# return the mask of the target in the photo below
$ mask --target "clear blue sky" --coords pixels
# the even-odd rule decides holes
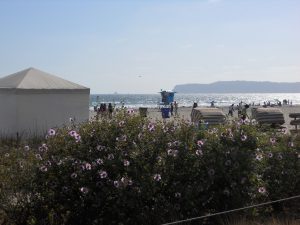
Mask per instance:
[[[34,67],[91,88],[91,93],[155,93],[161,89],[172,89],[176,84],[191,83],[209,83],[222,80],[246,80],[300,82],[300,0],[294,0],[118,0],[0,0],[0,77],[4,76],[29,67]]]

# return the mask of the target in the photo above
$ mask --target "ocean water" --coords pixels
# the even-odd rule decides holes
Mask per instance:
[[[241,101],[245,103],[263,104],[265,100],[273,103],[277,100],[281,101],[285,99],[293,102],[291,104],[300,104],[300,93],[257,93],[253,94],[249,93],[240,93],[213,94],[211,93],[207,94],[203,93],[199,94],[184,94],[176,93],[174,99],[176,102],[177,100],[179,106],[186,106],[184,107],[192,106],[194,102],[197,102],[199,106],[210,106],[210,102],[214,101],[216,106],[227,106],[233,104],[237,104]],[[161,101],[161,98],[160,94],[90,94],[90,107],[103,103],[112,103],[116,105],[116,107],[121,107],[123,103],[127,108],[136,108],[141,107],[156,108]]]

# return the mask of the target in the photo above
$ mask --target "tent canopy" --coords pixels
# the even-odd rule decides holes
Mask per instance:
[[[0,91],[7,91],[12,90],[18,93],[23,93],[21,92],[30,93],[40,93],[41,91],[45,93],[53,92],[58,93],[66,92],[68,93],[72,92],[85,93],[89,93],[89,88],[85,87],[63,79],[45,72],[39,70],[34,68],[29,68],[19,72],[9,75],[0,79]]]

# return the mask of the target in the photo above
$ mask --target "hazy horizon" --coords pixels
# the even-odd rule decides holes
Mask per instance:
[[[178,84],[199,83],[206,84],[221,81],[245,80],[249,81],[300,82],[300,18],[300,1],[294,0],[243,1],[235,0],[146,0],[142,1],[134,0],[98,0],[47,0],[43,1],[33,0],[5,0],[0,2],[0,24],[3,32],[0,37],[0,78],[30,67],[33,67],[71,81],[91,88],[91,93],[107,93],[146,94],[157,93],[162,89],[171,90]]]

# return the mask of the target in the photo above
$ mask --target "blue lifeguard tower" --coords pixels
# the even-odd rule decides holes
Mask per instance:
[[[159,102],[159,106],[162,106],[161,110],[163,119],[164,118],[169,118],[170,106],[170,104],[174,102],[174,96],[176,92],[172,91],[168,91],[162,90],[159,92],[161,95],[161,99],[162,97],[160,104]]]

